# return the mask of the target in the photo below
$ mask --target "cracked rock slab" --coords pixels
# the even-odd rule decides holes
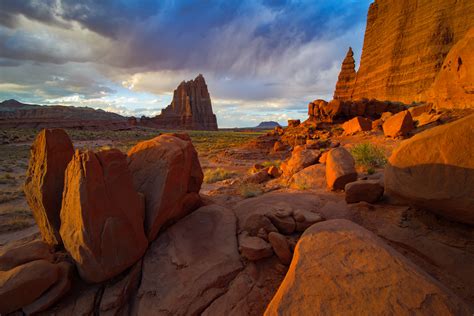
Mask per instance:
[[[141,283],[138,294],[136,315],[198,315],[209,306],[215,300],[226,292],[229,284],[243,268],[239,254],[236,234],[237,222],[236,217],[232,211],[216,205],[202,207],[167,229],[151,244],[144,259]]]

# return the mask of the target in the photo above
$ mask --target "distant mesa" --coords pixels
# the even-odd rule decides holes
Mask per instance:
[[[208,130],[215,131],[218,129],[216,116],[213,112],[212,107],[211,100],[207,85],[202,74],[200,74],[193,80],[181,82],[174,92],[173,99],[170,105],[163,109],[160,115],[150,118],[142,117],[140,120],[140,125],[168,129],[201,130]]]
[[[442,101],[438,106],[448,108],[453,107],[464,108],[473,106],[473,75],[467,72],[473,72],[468,63],[472,58],[472,31],[470,38],[468,34],[470,29],[474,28],[474,2],[470,0],[447,1],[387,0],[376,0],[371,4],[368,12],[366,29],[362,54],[359,68],[356,73],[352,49],[347,54],[343,62],[333,98],[344,101],[367,99],[398,101],[407,104],[426,101],[440,101],[436,95],[437,91],[441,91]],[[427,95],[436,80],[437,87],[434,94]],[[455,103],[449,101],[451,96],[456,99]],[[462,41],[462,45],[455,48],[457,43]],[[457,84],[458,88],[451,88],[452,84]]]
[[[263,129],[272,129],[276,127],[280,127],[282,126],[278,123],[274,121],[264,121],[254,128]]]
[[[56,105],[41,105],[25,104],[13,99],[0,102],[0,128],[67,128],[90,129],[111,129],[113,130],[129,128],[130,124],[126,118],[118,114],[90,108],[86,107],[79,107]]]

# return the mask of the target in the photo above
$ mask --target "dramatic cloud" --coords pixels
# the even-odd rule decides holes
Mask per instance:
[[[16,97],[22,100],[48,103],[52,100],[70,100],[62,103],[104,108],[108,101],[111,110],[128,115],[150,114],[167,105],[173,90],[182,80],[192,79],[199,73],[204,74],[209,87],[220,126],[248,126],[259,120],[277,119],[282,123],[289,117],[304,118],[306,105],[311,99],[331,97],[343,57],[349,45],[360,55],[369,0],[314,1],[310,0],[180,0],[146,0],[142,1],[126,0],[79,1],[69,0],[1,0],[0,9],[0,97]],[[148,102],[154,102],[153,107],[143,106]]]

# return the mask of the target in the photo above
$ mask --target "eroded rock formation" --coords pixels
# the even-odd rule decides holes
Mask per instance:
[[[216,117],[212,110],[211,98],[204,78],[200,73],[194,80],[184,81],[174,91],[173,100],[169,106],[162,110],[161,114],[150,119],[142,118],[140,124],[153,126],[161,128],[172,129],[199,130],[218,130]]]
[[[334,96],[334,100],[340,99],[345,100],[351,98],[352,89],[356,78],[355,63],[353,56],[354,55],[351,46],[342,64],[341,70],[338,79]]]
[[[470,28],[474,26],[474,2],[470,0],[437,0],[429,1],[407,0],[403,1],[393,0],[376,0],[371,5],[368,12],[367,24],[360,66],[352,88],[347,76],[343,76],[337,86],[335,95],[341,100],[371,98],[409,103],[416,101],[424,101],[424,93],[430,88],[441,69],[446,56],[452,47],[463,38]],[[344,60],[343,69],[349,68],[349,61]]]

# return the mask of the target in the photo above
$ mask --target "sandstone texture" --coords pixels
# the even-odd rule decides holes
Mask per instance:
[[[344,315],[423,314],[470,315],[468,307],[457,297],[437,281],[393,249],[372,233],[352,222],[345,220],[332,220],[314,225],[307,230],[298,241],[289,270],[279,289],[266,310],[265,315]]]
[[[212,205],[203,207],[182,219],[162,233],[155,242],[151,244],[143,263],[143,275],[138,293],[138,315],[198,315],[218,297],[226,292],[226,286],[243,268],[238,250],[236,232],[237,222],[233,212],[219,206]]]
[[[169,106],[162,110],[161,114],[150,119],[142,117],[140,121],[141,125],[148,125],[160,128],[175,129],[198,130],[218,130],[216,117],[212,109],[211,100],[207,85],[203,76],[200,74],[193,80],[181,82],[175,91],[174,89],[173,100]]]
[[[321,154],[319,150],[315,150],[307,149],[303,146],[297,146],[292,152],[292,154],[289,160],[281,165],[281,169],[283,170],[283,175],[288,177],[298,172],[311,165],[318,163]]]
[[[341,147],[330,150],[326,162],[326,177],[327,187],[332,190],[343,190],[346,184],[357,180],[357,173],[355,169],[355,162],[351,154],[345,149]]]
[[[133,182],[137,191],[145,194],[145,230],[150,241],[154,240],[162,226],[183,217],[198,208],[201,204],[199,193],[203,179],[203,175],[197,154],[188,136],[184,134],[165,134],[150,140],[141,142],[128,151],[129,167],[133,177]]]
[[[79,107],[56,105],[39,105],[25,104],[12,99],[4,101],[0,103],[0,128],[73,128],[97,130],[110,130],[129,129],[131,125],[128,119],[118,114],[90,108],[86,107]]]
[[[64,174],[67,166],[73,156],[74,152],[73,146],[68,136],[64,130],[60,129],[43,129],[37,136],[31,148],[29,164],[24,187],[25,196],[38,226],[41,234],[44,241],[51,245],[60,245],[62,242],[59,234],[60,224],[60,214],[62,195],[64,184]]]
[[[370,131],[372,128],[372,122],[368,119],[358,116],[346,122],[341,126],[343,127],[345,136],[346,135],[352,135],[361,132],[366,131]]]
[[[350,47],[342,64],[341,70],[338,79],[335,92],[334,93],[334,100],[341,99],[345,100],[351,98],[352,90],[356,77],[354,54],[352,48]]]
[[[437,76],[431,88],[427,93],[427,97],[428,101],[432,102],[436,108],[474,108],[474,25],[467,34],[453,46],[445,59],[440,71]]]
[[[373,203],[377,202],[383,195],[384,189],[379,180],[360,180],[346,184],[345,189],[345,199],[347,203],[356,203],[364,201],[364,202]]]
[[[376,0],[370,6],[367,18],[367,23],[361,60],[360,65],[351,89],[346,77],[341,78],[341,82],[337,84],[336,94],[342,100],[369,98],[374,98],[380,100],[400,101],[408,104],[414,101],[423,101],[425,92],[429,89],[442,69],[446,56],[455,45],[464,38],[470,28],[474,26],[474,3],[470,0],[441,0],[427,1],[409,0],[405,1],[391,0]],[[456,73],[457,60],[451,65]],[[451,72],[448,76],[456,75]]]
[[[0,249],[0,271],[7,271],[16,267],[23,264],[33,261],[42,259],[51,262],[53,262],[54,257],[50,246],[44,242],[39,240],[35,240],[30,242],[25,243],[15,244]]]
[[[414,124],[411,113],[408,111],[404,111],[391,116],[386,119],[382,126],[383,130],[385,136],[390,137],[402,137],[407,136],[410,131],[414,129]]]
[[[326,189],[326,166],[321,164],[316,164],[305,168],[302,170],[294,174],[290,179],[288,183],[290,188],[302,190],[309,189]]]
[[[132,176],[127,166],[127,156],[115,149],[97,152],[87,151],[81,153],[77,151],[67,168],[61,213],[61,226],[60,233],[66,249],[75,261],[80,276],[87,282],[102,282],[122,272],[140,259],[144,253],[148,243],[143,229],[144,211],[143,198],[135,191],[132,180]]]
[[[400,198],[419,207],[427,209],[454,220],[474,225],[474,148],[472,144],[474,137],[474,114],[457,121],[422,132],[405,141],[393,152],[385,169],[385,189],[389,195]]]

